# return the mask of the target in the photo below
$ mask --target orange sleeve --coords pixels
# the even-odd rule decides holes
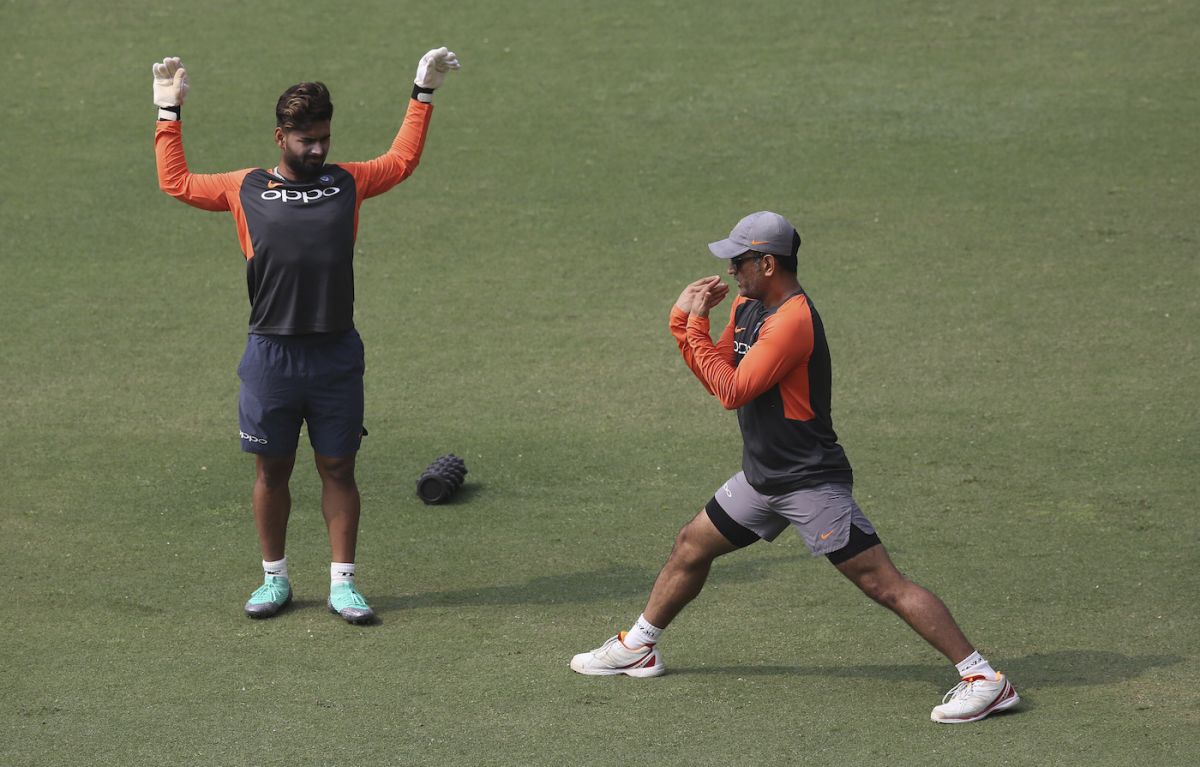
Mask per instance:
[[[211,211],[227,211],[232,210],[243,179],[251,169],[219,174],[194,174],[189,171],[183,148],[181,121],[163,121],[156,122],[155,139],[155,151],[159,186],[166,193],[192,206]]]
[[[728,354],[724,354],[710,341],[707,319],[699,317],[689,317],[687,329],[687,338],[694,356],[693,370],[726,409],[736,409],[757,397],[781,381],[785,375],[811,355],[814,340],[811,318],[806,301],[801,300],[795,307],[783,307],[764,323],[757,338],[738,366],[734,367]],[[732,328],[727,327],[722,341]]]
[[[695,352],[689,338],[690,315],[673,305],[670,320],[670,329],[676,340],[685,362],[697,378],[711,394],[716,394],[698,363]],[[702,322],[704,340],[708,346],[713,348],[718,356],[728,361],[732,360],[734,328],[733,320],[737,307],[741,300],[736,300],[731,308],[729,321],[716,344],[713,344],[709,335],[709,326],[707,318],[696,318],[697,322]]]
[[[360,201],[387,191],[408,177],[418,165],[423,149],[433,108],[432,104],[410,99],[409,104],[403,123],[392,143],[389,151],[371,161],[342,163],[337,163],[354,177]]]

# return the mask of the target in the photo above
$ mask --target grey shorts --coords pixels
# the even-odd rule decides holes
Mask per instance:
[[[721,532],[733,543],[743,547],[760,538],[771,542],[790,524],[795,528],[813,555],[827,555],[845,548],[851,542],[851,524],[876,540],[874,528],[853,499],[851,485],[839,483],[828,483],[777,495],[763,495],[750,485],[741,471],[715,492],[707,508],[710,517]]]

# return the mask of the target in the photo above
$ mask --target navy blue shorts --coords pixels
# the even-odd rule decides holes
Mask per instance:
[[[363,343],[355,329],[344,332],[296,336],[250,334],[237,372],[241,381],[239,400],[239,423],[242,449],[247,452],[271,455],[286,455],[296,452],[302,421],[307,423],[309,440],[316,454],[331,457],[345,457],[358,452],[363,434],[364,402],[363,378],[365,363]]]

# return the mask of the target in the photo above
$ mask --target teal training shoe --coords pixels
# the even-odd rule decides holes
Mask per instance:
[[[292,598],[292,593],[289,578],[274,576],[266,576],[262,585],[254,591],[244,608],[247,616],[256,619],[272,617],[289,604]]]
[[[371,622],[374,618],[374,611],[368,606],[366,601],[351,582],[339,582],[332,585],[327,605],[332,612],[337,614],[348,622],[354,624],[363,624]]]

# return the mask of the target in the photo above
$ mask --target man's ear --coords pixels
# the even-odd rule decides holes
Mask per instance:
[[[284,132],[282,128],[276,126],[275,133],[275,142],[280,149],[284,149]]]

